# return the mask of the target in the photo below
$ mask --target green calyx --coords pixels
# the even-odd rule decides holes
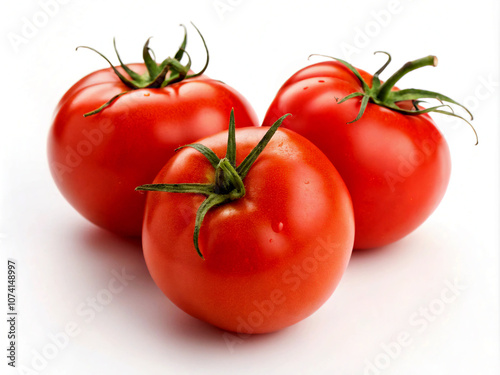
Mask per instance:
[[[231,109],[226,156],[220,160],[217,156],[211,149],[201,144],[191,144],[180,147],[176,151],[185,147],[189,147],[193,148],[202,154],[211,164],[215,171],[215,182],[211,184],[195,183],[165,184],[148,184],[137,187],[136,190],[141,191],[153,191],[173,193],[180,193],[203,194],[206,198],[197,210],[193,240],[195,248],[199,256],[203,258],[198,242],[201,225],[208,211],[212,208],[244,197],[246,192],[243,181],[254,163],[267,145],[283,121],[289,114],[284,115],[273,124],[255,147],[237,167],[236,164],[236,150],[235,127],[234,110]]]
[[[141,75],[131,69],[122,61],[117,49],[115,39],[113,39],[114,49],[121,67],[127,74],[129,78],[124,75],[112,64],[108,58],[98,51],[90,47],[84,46],[80,46],[75,49],[84,48],[89,49],[97,53],[107,61],[120,80],[130,89],[114,96],[100,107],[88,113],[84,114],[85,117],[93,115],[99,112],[108,106],[116,99],[132,90],[147,88],[162,88],[185,79],[196,77],[202,75],[208,67],[209,61],[209,52],[202,34],[194,24],[192,24],[200,36],[206,51],[207,57],[205,65],[200,72],[193,74],[188,74],[191,67],[191,58],[185,49],[187,42],[187,31],[185,26],[181,25],[184,29],[184,37],[182,43],[173,58],[169,57],[158,64],[155,60],[154,53],[149,46],[150,37],[146,42],[143,48],[143,57],[147,72]],[[181,62],[185,53],[188,60],[184,66]]]
[[[437,66],[438,61],[436,56],[429,56],[408,62],[405,64],[382,84],[379,78],[379,76],[391,62],[391,56],[388,52],[378,51],[374,54],[381,53],[386,54],[388,58],[385,64],[373,75],[372,86],[370,87],[355,68],[350,64],[343,60],[329,56],[319,55],[337,60],[348,68],[359,80],[363,88],[362,92],[356,92],[336,101],[340,104],[354,97],[362,97],[361,106],[356,118],[348,123],[353,123],[362,117],[369,101],[376,104],[407,115],[416,115],[433,112],[447,115],[459,118],[467,123],[473,129],[476,139],[476,146],[478,143],[478,136],[473,126],[462,116],[455,114],[450,104],[456,105],[465,110],[472,120],[473,116],[467,108],[449,97],[436,92],[426,90],[414,89],[392,90],[395,85],[403,76],[412,71],[427,66]],[[437,99],[441,104],[428,108],[419,108],[419,104],[423,102],[423,99]],[[396,103],[411,100],[414,107],[410,110],[402,108]]]

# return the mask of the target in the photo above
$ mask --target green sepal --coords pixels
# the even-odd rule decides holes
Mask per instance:
[[[372,81],[372,85],[371,90],[378,90],[381,85],[381,80],[380,82],[379,76],[391,62],[392,58],[390,54],[384,51],[377,51],[373,53],[375,54],[380,53],[386,54],[388,58],[386,62],[373,76]]]
[[[143,75],[139,74],[123,63],[116,47],[116,40],[113,38],[113,43],[114,49],[121,67],[127,74],[129,78],[125,77],[111,62],[108,58],[98,51],[90,47],[84,46],[77,47],[77,51],[80,48],[85,48],[93,51],[105,59],[122,83],[132,90],[147,88],[162,88],[180,81],[202,75],[207,69],[209,62],[209,52],[204,37],[196,26],[192,24],[200,36],[202,40],[207,56],[205,64],[201,71],[193,74],[188,74],[191,67],[191,58],[185,49],[187,42],[187,32],[185,26],[181,25],[184,29],[184,37],[181,45],[173,58],[168,58],[158,64],[152,50],[149,46],[150,38],[148,38],[143,47],[142,52],[144,61],[147,71]],[[124,93],[115,96],[98,108],[85,114],[86,117],[98,113]],[[185,53],[189,60],[185,66],[180,62]]]
[[[356,118],[353,120],[346,123],[349,124],[350,124],[355,122],[359,120],[363,115],[365,111],[369,101],[370,100],[370,96],[368,95],[363,95],[362,101],[361,102],[360,109],[358,113]]]
[[[362,96],[368,96],[365,94],[360,92],[357,92],[350,94],[343,98],[339,100],[339,99],[336,100],[338,105],[352,98]]]
[[[187,30],[184,24],[179,25],[184,29],[184,36],[183,41],[177,52],[174,57],[176,60],[181,61],[182,58],[187,44]]]
[[[138,86],[132,81],[123,76],[116,68],[111,62],[108,58],[98,51],[91,47],[85,46],[79,46],[75,48],[77,49],[76,50],[83,48],[91,50],[98,54],[105,59],[118,77],[124,84],[132,89],[136,89],[141,88]]]
[[[181,183],[179,184],[147,184],[139,186],[134,190],[141,191],[154,191],[176,193],[195,193],[209,195],[214,193],[214,185],[212,184]]]
[[[150,77],[154,79],[159,74],[159,70],[158,66],[156,62],[151,56],[150,51],[149,44],[151,37],[149,37],[146,41],[143,47],[143,59],[146,67],[148,71]]]
[[[127,91],[125,91],[118,94],[114,96],[109,100],[98,108],[90,112],[84,114],[84,118],[85,117],[91,116],[98,113],[108,106],[115,100],[121,96],[126,94],[130,92],[131,90]]]
[[[191,22],[192,26],[195,28],[199,35],[203,43],[205,49],[206,55],[206,61],[204,67],[197,73],[190,75],[186,76],[186,78],[192,78],[200,76],[205,72],[208,67],[210,59],[210,56],[208,48],[205,40],[199,29],[195,26],[195,24]]]
[[[193,148],[203,154],[215,169],[216,169],[220,162],[220,160],[216,154],[211,149],[206,146],[202,144],[189,144],[177,148],[175,151],[188,147]]]
[[[471,112],[463,105],[454,100],[449,97],[436,92],[426,90],[414,89],[404,89],[397,91],[391,91],[389,95],[389,101],[394,102],[404,101],[409,100],[415,100],[425,98],[430,98],[439,100],[444,102],[448,102],[456,105],[460,107],[466,111],[469,115],[471,120],[473,120],[473,116]]]
[[[215,183],[211,184],[190,183],[176,184],[149,184],[138,186],[135,190],[164,192],[171,193],[193,193],[206,195],[207,197],[199,207],[196,214],[195,225],[193,236],[193,243],[196,251],[201,258],[205,259],[199,247],[199,236],[202,224],[207,213],[214,207],[236,200],[240,199],[245,196],[246,192],[243,180],[252,166],[269,142],[283,121],[289,114],[283,116],[272,125],[261,140],[238,167],[235,167],[236,159],[236,146],[235,129],[234,110],[232,110],[230,116],[228,135],[228,143],[226,151],[226,157],[219,159],[213,151],[206,146],[199,144],[192,144],[180,147],[176,150],[186,147],[190,147],[194,148],[207,158],[215,169]]]
[[[235,126],[234,109],[235,108],[231,109],[230,118],[230,122],[228,130],[228,140],[226,153],[226,157],[229,161],[233,167],[236,167],[236,147],[235,130]]]
[[[206,215],[209,210],[216,206],[224,203],[227,201],[227,197],[224,195],[212,194],[207,197],[198,208],[195,220],[195,227],[193,235],[193,240],[194,246],[199,256],[203,259],[205,259],[199,247],[199,235],[202,223]]]
[[[386,55],[387,56],[387,60],[385,64],[373,75],[377,77],[386,69],[386,68],[390,63],[392,60],[392,58],[390,54],[384,51],[375,51],[374,54],[376,54],[381,53]]]
[[[382,84],[379,78],[379,76],[391,62],[391,56],[386,52],[378,51],[374,53],[382,53],[386,54],[388,58],[384,65],[374,74],[372,81],[372,87],[369,87],[357,70],[352,65],[341,59],[323,55],[316,55],[331,58],[338,61],[348,68],[358,79],[363,88],[363,92],[354,92],[340,99],[336,98],[337,104],[341,104],[350,99],[361,96],[363,97],[361,102],[360,109],[355,119],[347,123],[349,124],[353,123],[361,119],[369,102],[379,105],[406,115],[417,115],[434,112],[451,116],[458,118],[466,122],[472,129],[476,138],[476,146],[478,143],[478,135],[472,124],[463,117],[454,113],[453,108],[449,105],[444,104],[435,106],[425,109],[420,109],[417,104],[423,101],[419,99],[435,99],[442,103],[445,102],[456,105],[465,110],[473,121],[473,115],[466,107],[447,96],[436,92],[425,90],[415,89],[393,90],[394,85],[405,75],[414,70],[427,66],[437,66],[437,58],[431,55],[409,62],[405,64]],[[413,110],[408,110],[400,108],[396,103],[410,100],[413,104]],[[442,110],[449,107],[450,111]]]
[[[134,80],[139,82],[142,81],[143,77],[139,74],[134,71],[125,64],[122,61],[116,46],[116,38],[113,38],[113,44],[115,52],[119,61],[120,65],[130,77]]]

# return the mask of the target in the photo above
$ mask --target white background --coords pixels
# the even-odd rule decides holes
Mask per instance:
[[[182,1],[136,1],[68,0],[45,19],[46,23],[16,48],[9,40],[13,34],[23,37],[24,19],[44,21],[38,0],[4,1],[0,17],[2,90],[1,161],[0,285],[6,286],[6,258],[15,258],[18,264],[18,363],[33,372],[10,370],[6,364],[6,314],[0,329],[1,372],[39,374],[321,374],[481,374],[499,374],[499,201],[499,104],[498,69],[499,55],[498,2],[493,0],[353,1],[266,1],[262,0]],[[224,340],[223,332],[189,317],[169,302],[155,286],[146,269],[139,244],[119,238],[86,222],[59,194],[50,176],[46,159],[46,139],[54,107],[67,89],[82,76],[107,65],[97,55],[85,50],[74,52],[77,45],[90,45],[113,58],[112,39],[115,35],[123,58],[129,62],[139,61],[145,38],[155,36],[150,43],[159,58],[175,52],[183,36],[178,24],[192,21],[204,32],[212,57],[207,74],[233,86],[249,99],[261,119],[280,85],[298,69],[308,65],[307,56],[316,52],[348,59],[355,66],[374,73],[386,59],[372,54],[375,50],[391,51],[394,60],[383,79],[407,61],[431,54],[439,56],[439,67],[422,69],[404,78],[398,87],[415,87],[442,92],[472,107],[481,143],[475,147],[473,134],[464,122],[433,116],[448,140],[452,155],[453,170],[448,192],[436,212],[418,230],[399,242],[376,251],[356,252],[337,291],[319,311],[304,321],[278,333],[251,337],[229,347]],[[113,273],[124,269],[135,278],[88,322],[77,308],[106,289]],[[78,334],[53,353],[50,336],[62,332],[69,322],[75,322]],[[192,27],[188,47],[197,70],[203,66],[203,48]],[[451,284],[459,283],[454,302],[444,302],[440,294]],[[34,371],[33,362],[44,350],[51,357]],[[394,343],[405,333],[410,344],[397,351]],[[6,291],[0,293],[1,312],[6,310]],[[229,9],[222,14],[216,10],[215,4],[228,4]],[[430,307],[427,319],[418,315]]]

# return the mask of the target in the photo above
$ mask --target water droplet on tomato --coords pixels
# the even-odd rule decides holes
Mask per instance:
[[[281,222],[277,222],[279,223],[274,223],[272,224],[272,228],[274,232],[279,233],[283,230],[284,224]]]

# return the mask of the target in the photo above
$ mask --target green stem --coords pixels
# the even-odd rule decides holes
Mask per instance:
[[[406,63],[388,79],[384,83],[380,88],[376,97],[377,100],[384,102],[387,98],[395,84],[405,75],[412,71],[420,68],[426,66],[437,66],[437,57],[431,55],[429,56],[412,61]]]
[[[423,58],[408,62],[381,85],[381,81],[378,77],[388,65],[391,60],[390,54],[379,51],[378,53],[385,53],[388,57],[388,61],[374,74],[370,88],[355,67],[340,59],[333,58],[341,63],[353,73],[358,79],[363,88],[358,92],[353,92],[340,99],[336,99],[337,104],[341,104],[351,99],[358,97],[362,97],[357,117],[352,121],[348,122],[348,124],[355,122],[361,119],[369,103],[375,104],[401,113],[407,115],[417,115],[434,112],[459,118],[466,122],[472,129],[476,138],[476,144],[478,144],[478,136],[472,124],[463,117],[454,113],[452,107],[448,103],[458,106],[465,110],[472,121],[473,117],[472,114],[466,107],[449,97],[439,93],[427,90],[415,89],[392,90],[397,82],[405,75],[412,71],[425,66],[437,66],[437,57],[431,55]],[[420,108],[418,104],[422,102],[422,99],[433,99],[439,101],[440,105],[435,106],[428,108]],[[404,109],[398,104],[404,101],[411,101],[413,106],[411,110]],[[449,111],[444,109],[449,107]]]
[[[230,121],[228,135],[228,144],[225,158],[219,159],[212,150],[205,146],[200,144],[192,144],[182,147],[189,147],[193,148],[202,154],[211,164],[215,170],[215,184],[190,183],[178,184],[150,184],[137,187],[136,190],[147,191],[152,191],[172,193],[189,193],[202,194],[207,197],[197,210],[193,238],[194,247],[200,257],[204,259],[203,255],[199,247],[199,233],[204,219],[209,210],[216,206],[222,205],[244,197],[246,193],[245,186],[243,180],[252,166],[269,142],[283,121],[288,115],[284,115],[272,125],[261,140],[238,167],[236,167],[236,143],[235,130],[234,111],[232,110],[230,116]]]
[[[216,171],[216,186],[215,191],[220,194],[230,194],[231,200],[235,200],[240,198],[245,195],[245,189],[244,184],[241,177],[231,163],[227,158],[223,158],[220,162]]]
[[[184,80],[202,75],[207,68],[209,61],[209,54],[205,39],[197,27],[193,23],[193,26],[200,36],[204,46],[207,55],[205,64],[201,71],[193,74],[188,74],[191,67],[191,60],[188,53],[185,50],[187,39],[186,28],[182,25],[184,29],[184,36],[183,41],[174,58],[168,58],[159,64],[156,62],[154,54],[149,45],[150,38],[149,37],[143,47],[143,57],[147,72],[140,74],[134,71],[123,62],[116,48],[116,42],[113,38],[114,49],[121,67],[128,74],[129,78],[125,77],[111,62],[108,58],[98,51],[92,48],[84,46],[77,47],[77,51],[80,48],[86,48],[92,50],[106,60],[122,83],[132,90],[147,88],[163,88],[167,86]],[[111,104],[124,93],[120,93],[98,108],[85,114],[84,116],[90,116],[98,113]],[[180,62],[184,55],[188,56],[188,63],[184,65]]]

